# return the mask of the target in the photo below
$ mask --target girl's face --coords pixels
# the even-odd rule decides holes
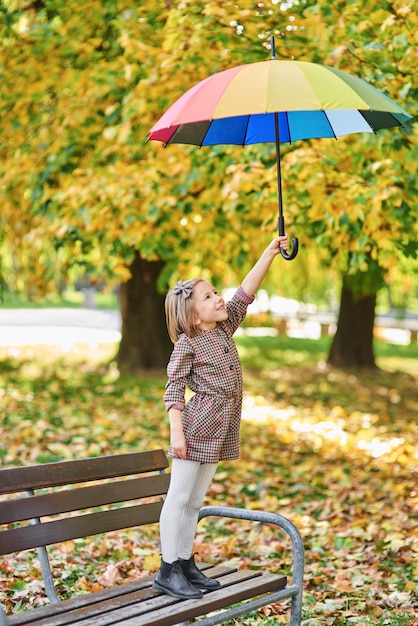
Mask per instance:
[[[196,318],[195,323],[203,330],[210,330],[216,327],[216,323],[227,320],[228,316],[224,300],[218,293],[214,287],[207,282],[202,280],[197,283],[193,289],[193,297],[195,314]]]

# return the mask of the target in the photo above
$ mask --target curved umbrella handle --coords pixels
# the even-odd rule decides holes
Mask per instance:
[[[280,252],[282,256],[285,260],[291,260],[295,258],[297,256],[298,252],[298,238],[292,238],[292,250],[290,254],[286,251],[281,248],[280,247]]]
[[[280,248],[280,252],[282,256],[285,260],[292,260],[297,256],[299,247],[298,244],[298,238],[292,238],[292,250],[290,254],[286,251]],[[278,222],[278,230],[279,236],[284,236],[285,232],[284,217],[281,215],[279,215]]]

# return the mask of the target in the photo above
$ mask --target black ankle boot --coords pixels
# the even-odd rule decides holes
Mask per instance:
[[[195,565],[194,554],[188,559],[179,559],[180,564],[185,577],[192,585],[201,589],[212,591],[219,588],[220,584],[218,580],[212,579],[204,575],[204,573]]]
[[[155,577],[153,585],[154,589],[161,591],[173,597],[181,599],[188,599],[201,598],[203,594],[190,583],[185,577],[179,560],[172,563],[167,563],[162,560],[160,568]]]

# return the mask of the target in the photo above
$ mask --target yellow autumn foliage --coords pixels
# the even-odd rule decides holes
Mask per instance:
[[[191,86],[215,72],[237,65],[269,58],[269,36],[275,34],[277,56],[330,64],[370,81],[413,114],[416,100],[415,67],[417,15],[411,2],[392,2],[389,8],[374,0],[365,6],[359,0],[344,5],[338,12],[331,0],[315,4],[239,3],[229,0],[170,3],[160,12],[151,0],[125,2],[122,9],[94,0],[84,12],[75,0],[51,0],[48,12],[21,1],[4,1],[8,19],[0,23],[0,43],[4,62],[0,109],[0,177],[2,244],[10,250],[21,277],[33,291],[46,291],[77,262],[100,279],[118,282],[129,274],[120,270],[132,257],[133,249],[139,249],[145,258],[168,257],[180,268],[200,263],[216,251],[215,273],[222,276],[241,250],[244,254],[237,262],[241,270],[243,259],[251,259],[277,228],[277,181],[273,146],[199,148],[146,144],[146,133],[167,107]],[[416,130],[406,134],[393,129],[371,137],[357,135],[341,139],[301,142],[282,148],[283,191],[287,230],[326,262],[341,272],[367,270],[367,257],[375,260],[389,272],[400,263],[407,243],[416,240]],[[286,268],[303,279],[302,262]],[[364,252],[361,265],[356,265],[351,251]]]

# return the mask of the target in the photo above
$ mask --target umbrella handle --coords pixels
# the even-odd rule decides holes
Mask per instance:
[[[297,256],[298,252],[298,238],[292,238],[292,250],[290,254],[286,253],[288,252],[280,248],[280,252],[282,256],[285,260],[292,260]]]
[[[293,260],[297,256],[299,247],[298,242],[298,238],[292,238],[292,250],[289,255],[286,251],[280,248],[280,252],[282,256],[285,260]],[[284,236],[285,232],[284,217],[279,215],[278,222],[278,228],[279,236]]]

